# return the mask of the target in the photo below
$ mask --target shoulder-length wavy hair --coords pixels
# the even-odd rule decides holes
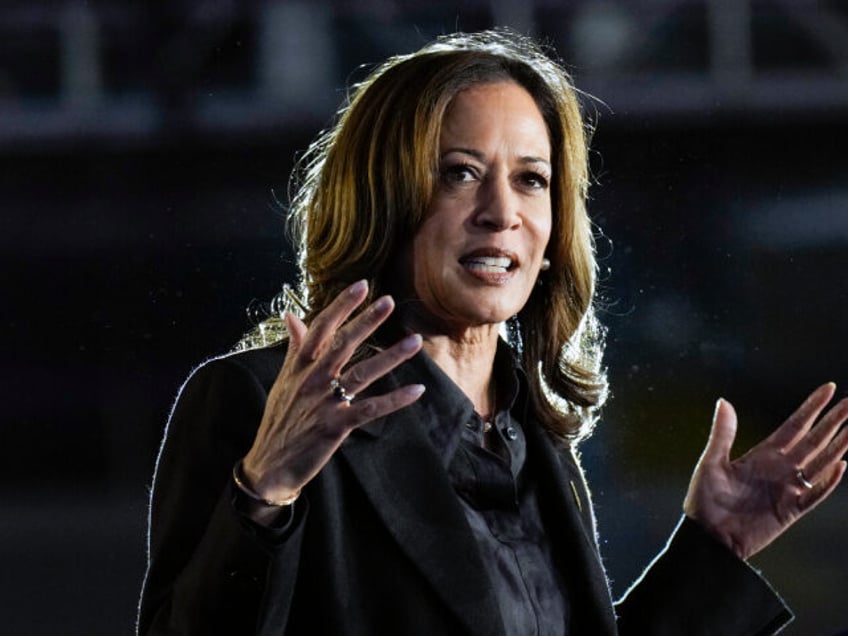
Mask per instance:
[[[552,233],[545,255],[552,262],[521,312],[508,323],[507,339],[528,375],[531,406],[544,425],[563,441],[578,439],[589,433],[606,395],[606,378],[601,366],[603,333],[594,316],[593,303],[597,270],[591,224],[585,208],[588,184],[587,133],[576,92],[568,74],[532,40],[509,31],[446,35],[414,53],[391,58],[354,87],[334,126],[320,135],[303,156],[294,175],[290,214],[291,230],[302,274],[300,293],[307,322],[349,284],[363,278],[369,280],[372,299],[397,287],[397,256],[418,229],[435,190],[439,172],[439,144],[441,123],[454,96],[474,84],[511,81],[525,88],[535,100],[547,125],[552,151]]]

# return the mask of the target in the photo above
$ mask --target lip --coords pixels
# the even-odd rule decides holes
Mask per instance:
[[[460,257],[459,262],[465,272],[479,280],[491,285],[502,285],[510,280],[519,266],[520,262],[517,253],[493,247],[483,247],[471,251]]]

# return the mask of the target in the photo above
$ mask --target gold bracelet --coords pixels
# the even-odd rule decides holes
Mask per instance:
[[[241,478],[243,460],[239,459],[234,465],[232,473],[233,481],[240,491],[252,499],[271,507],[283,507],[291,505],[296,501],[300,494],[300,490],[296,491],[292,496],[282,500],[274,500],[266,499],[257,494],[244,483]]]

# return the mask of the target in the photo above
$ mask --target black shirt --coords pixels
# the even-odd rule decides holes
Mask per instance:
[[[564,582],[554,563],[548,538],[542,524],[536,484],[521,422],[523,407],[518,398],[524,375],[514,361],[507,345],[500,342],[495,361],[495,377],[499,395],[497,412],[489,432],[469,399],[424,351],[396,370],[400,383],[422,383],[428,388],[422,398],[426,419],[421,423],[440,456],[478,546],[488,574],[488,580],[480,582],[479,594],[495,593],[506,634],[518,636],[566,636],[569,632],[569,604]],[[279,517],[271,527],[263,527],[248,521],[246,511],[251,504],[237,488],[233,487],[233,501],[237,511],[254,532],[273,542],[286,534],[290,528],[298,502],[281,509]]]
[[[489,431],[470,401],[454,382],[422,351],[405,368],[418,376],[416,381],[426,384],[428,390],[423,397],[433,404],[426,411],[431,417],[422,423],[442,458],[450,479],[481,552],[490,580],[481,584],[481,594],[489,586],[496,595],[507,634],[561,636],[568,633],[568,602],[564,583],[553,561],[548,538],[543,528],[532,466],[528,458],[518,396],[523,373],[515,364],[507,347],[501,342],[495,361],[496,384],[498,392],[498,411]]]

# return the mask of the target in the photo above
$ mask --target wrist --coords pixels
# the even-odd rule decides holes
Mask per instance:
[[[273,508],[287,507],[293,504],[299,496],[301,491],[299,489],[283,497],[267,498],[256,492],[254,488],[244,474],[242,463],[243,460],[238,460],[233,467],[232,476],[233,480],[237,488],[245,495],[253,501],[266,507]]]
[[[691,514],[687,510],[686,516],[717,542],[732,552],[741,560],[746,561],[750,558],[751,554],[736,538],[732,532],[713,523],[709,523],[701,517]]]

